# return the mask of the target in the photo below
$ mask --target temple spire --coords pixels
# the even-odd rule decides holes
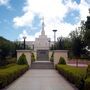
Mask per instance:
[[[44,16],[42,19],[42,28],[41,35],[45,35],[44,26],[45,26],[44,21]]]
[[[90,15],[90,7],[89,9],[89,17]]]

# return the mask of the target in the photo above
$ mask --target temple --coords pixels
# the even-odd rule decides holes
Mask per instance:
[[[53,43],[49,41],[51,41],[50,38],[46,37],[48,36],[46,35],[45,34],[44,26],[45,27],[44,21],[44,17],[42,20],[42,25],[41,36],[40,34],[38,38],[35,38],[35,41],[30,41],[25,43],[30,46],[34,51],[41,50],[49,50],[49,48],[52,44]]]

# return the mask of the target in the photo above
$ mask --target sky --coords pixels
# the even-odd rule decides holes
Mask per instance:
[[[85,20],[88,18],[85,18],[89,15],[88,10],[90,7],[90,0],[0,0],[0,36],[2,36],[7,39],[12,41],[19,40],[23,40],[23,36],[24,36],[28,37],[25,39],[28,41],[34,41],[36,37],[37,37],[41,34],[42,24],[42,19],[44,16],[45,30],[45,34],[52,40],[53,40],[53,35],[54,37],[53,33],[54,34],[52,30],[56,29],[57,30],[56,35],[57,38],[62,36],[65,37],[69,37],[69,33],[74,30],[78,27],[80,26],[80,24],[81,20]]]

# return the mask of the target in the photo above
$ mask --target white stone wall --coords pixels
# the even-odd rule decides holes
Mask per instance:
[[[17,60],[18,60],[20,56],[24,53],[24,56],[25,54],[29,67],[31,64],[31,51],[29,50],[17,50]]]
[[[54,53],[54,65],[58,64],[60,57],[63,57],[66,61],[67,64],[68,57],[67,52],[69,51],[65,50],[55,50]]]

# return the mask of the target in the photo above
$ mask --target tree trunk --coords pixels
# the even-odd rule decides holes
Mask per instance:
[[[76,59],[76,67],[78,67],[78,59]]]

